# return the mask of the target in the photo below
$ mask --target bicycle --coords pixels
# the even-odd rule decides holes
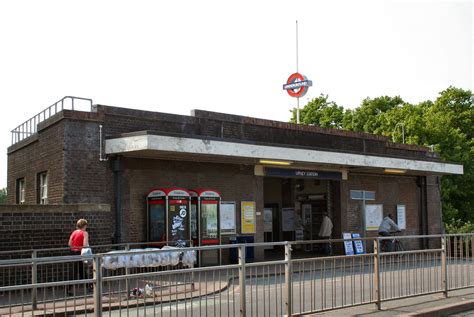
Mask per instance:
[[[381,251],[384,252],[401,252],[405,251],[405,248],[402,242],[397,238],[397,234],[401,232],[402,231],[399,231],[395,232],[391,232],[392,238],[390,239],[385,239],[381,241]],[[386,242],[390,241],[391,243],[391,248],[389,248],[389,244]]]

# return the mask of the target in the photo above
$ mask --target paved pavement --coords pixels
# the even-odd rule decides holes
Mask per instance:
[[[414,297],[405,299],[386,302],[382,303],[382,310],[377,310],[375,304],[371,304],[326,312],[310,315],[319,317],[354,316],[381,317],[386,316],[404,316],[402,317],[414,316],[474,316],[474,289],[466,289],[464,290],[450,291],[447,299],[442,294],[438,294]]]

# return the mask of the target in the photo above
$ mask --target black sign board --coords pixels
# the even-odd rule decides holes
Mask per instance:
[[[342,180],[342,173],[340,172],[318,171],[312,170],[290,169],[276,168],[269,167],[265,167],[265,176],[279,177],[298,178],[320,179],[337,180]]]

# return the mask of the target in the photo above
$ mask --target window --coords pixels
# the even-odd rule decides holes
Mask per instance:
[[[43,172],[39,173],[37,178],[38,186],[38,203],[41,204],[47,204],[48,202],[48,176],[47,172]]]
[[[16,184],[16,203],[19,204],[24,204],[25,202],[25,179],[23,178],[19,178],[21,179],[17,179]]]
[[[350,198],[354,200],[375,200],[375,192],[373,191],[355,190],[350,190]]]

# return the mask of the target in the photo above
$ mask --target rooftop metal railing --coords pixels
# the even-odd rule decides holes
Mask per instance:
[[[90,110],[87,111],[93,111],[93,103],[92,99],[71,96],[67,96],[56,102],[47,108],[21,124],[11,131],[11,146],[27,138],[36,134],[38,130],[37,128],[38,124],[46,120],[65,109],[72,110],[78,110],[78,102],[85,102],[90,104]]]
[[[365,252],[354,255],[314,255],[311,251],[332,250],[324,247],[329,245],[337,253],[341,254],[344,244],[351,240],[326,240],[222,245],[166,250],[136,251],[133,256],[152,256],[169,252],[195,251],[199,254],[211,250],[225,253],[233,250],[237,252],[237,263],[196,268],[192,266],[175,265],[109,269],[105,266],[111,253],[101,253],[86,257],[72,256],[56,256],[23,258],[0,261],[0,272],[9,279],[22,276],[17,272],[23,268],[32,273],[7,286],[6,279],[0,281],[0,315],[62,314],[108,316],[128,315],[139,316],[289,316],[313,313],[366,304],[376,304],[379,310],[383,302],[410,297],[442,292],[446,297],[449,291],[474,286],[474,234],[454,235],[401,236],[396,237],[406,249],[393,252],[382,252],[382,242],[394,237],[351,239],[363,242]],[[247,248],[256,248],[273,259],[253,263],[247,259]],[[74,267],[80,267],[85,271],[79,280],[75,274]],[[123,250],[113,255],[129,255],[128,247],[122,245]],[[83,260],[92,260],[92,265],[83,266]]]

